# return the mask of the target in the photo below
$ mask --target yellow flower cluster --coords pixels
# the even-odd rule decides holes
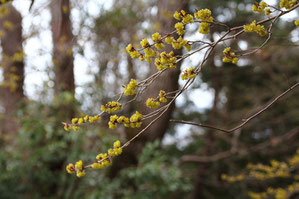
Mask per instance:
[[[299,183],[296,182],[290,185],[286,188],[276,188],[268,187],[266,192],[262,192],[258,193],[254,192],[249,192],[248,194],[251,199],[264,199],[271,198],[280,199],[284,199],[288,198],[288,195],[292,195],[292,193],[295,193],[299,191]]]
[[[227,174],[221,174],[221,179],[230,183],[238,182],[239,181],[243,181],[244,179],[244,175],[230,176],[225,175]]]
[[[194,69],[195,68],[191,67],[188,69],[184,70],[182,75],[181,76],[182,80],[192,79],[196,77],[196,75],[194,71]]]
[[[74,164],[68,164],[66,168],[67,172],[70,174],[74,173],[75,171],[78,178],[79,176],[79,178],[85,176],[85,171],[84,169],[82,160],[80,160],[76,162],[75,167]]]
[[[176,26],[174,26],[178,34],[179,35],[183,35],[185,32],[184,28],[184,24],[180,22],[179,22],[174,25]]]
[[[280,7],[283,8],[289,9],[293,7],[297,2],[297,0],[280,0]]]
[[[119,116],[115,115],[110,116],[110,121],[108,123],[109,128],[113,129],[116,128],[118,123],[120,123],[124,125],[125,127],[129,127],[134,128],[139,127],[141,126],[142,114],[140,114],[137,110],[136,113],[131,116],[130,119],[124,116],[117,117]]]
[[[147,39],[143,39],[140,43],[141,46],[145,48],[151,47],[150,46],[150,45]]]
[[[102,118],[97,115],[95,116],[89,116],[87,115],[82,118],[73,118],[72,120],[72,124],[64,123],[62,124],[64,124],[64,128],[66,131],[70,131],[72,129],[75,131],[79,130],[79,125],[81,125],[87,122],[92,123],[101,119]]]
[[[150,44],[147,39],[143,39],[140,43],[140,44],[144,49],[144,55],[145,53],[144,57],[141,53],[139,58],[142,62],[145,58],[146,61],[150,63],[151,62],[151,58],[156,57],[156,52],[152,49]],[[164,45],[162,41],[161,40],[155,44],[155,47],[158,49],[163,49],[164,47]],[[156,40],[157,35],[155,35],[154,37]]]
[[[97,161],[92,164],[91,168],[96,169],[101,169],[110,165],[111,165],[112,162],[111,161],[107,154],[108,153],[101,153],[96,156]]]
[[[71,163],[67,165],[66,169],[69,174],[71,174],[75,172],[75,168],[73,163],[72,165]]]
[[[77,161],[75,165],[76,173],[77,177],[80,177],[78,178],[85,176],[85,170],[84,169],[82,160],[78,160],[80,161]]]
[[[136,112],[136,113],[131,116],[130,119],[130,127],[133,128],[137,128],[141,126],[141,121],[143,116],[137,111]]]
[[[264,10],[268,5],[267,3],[263,2],[259,3],[255,2],[256,3],[252,6],[252,10],[255,12],[262,13]]]
[[[141,54],[137,51],[135,49],[132,44],[128,44],[126,48],[126,51],[130,54],[131,58],[135,59],[139,57],[140,55]]]
[[[214,19],[213,18],[211,15],[212,14],[210,10],[208,9],[202,9],[200,10],[194,14],[195,18],[197,19],[201,19],[202,22],[200,24],[199,32],[203,34],[209,34],[210,30],[209,28],[211,21],[212,23]]]
[[[185,47],[187,51],[190,51],[191,49],[191,45],[187,42],[189,41],[185,40],[180,36],[177,40],[174,39],[173,38],[171,43],[173,48],[176,49],[182,49],[180,48]]]
[[[150,63],[151,62],[151,58],[152,58],[156,57],[156,53],[153,49],[149,48],[145,48],[144,50],[145,56],[140,56],[143,57],[139,59],[142,61],[145,59],[148,63],[149,62]]]
[[[82,160],[77,161],[75,165],[71,163],[66,166],[66,171],[70,174],[76,172],[77,177],[80,177],[78,178],[85,176],[85,170],[86,168],[101,169],[110,165],[111,165],[112,161],[111,157],[117,156],[121,154],[122,152],[121,144],[119,140],[118,140],[114,142],[113,147],[108,150],[108,153],[101,153],[96,156],[96,160],[97,159],[92,165],[85,166],[84,168]]]
[[[184,10],[182,10],[179,12],[176,11],[173,16],[175,19],[180,20],[182,19],[182,23],[185,24],[193,23],[194,22],[193,17],[191,14],[187,14]]]
[[[106,112],[110,114],[117,111],[122,109],[122,104],[119,104],[121,103],[114,101],[110,101],[112,102],[108,102],[106,105],[102,105],[101,107],[101,111]]]
[[[160,90],[159,95],[159,101],[163,103],[166,103],[167,101],[166,97],[164,96],[166,96],[166,92],[164,90]]]
[[[155,65],[156,65],[158,70],[162,70],[168,68],[175,68],[176,66],[175,67],[176,57],[174,55],[173,51],[167,54],[164,50],[162,53],[160,53],[159,57],[155,59]]]
[[[299,19],[295,21],[294,24],[297,26],[299,26]]]
[[[115,143],[114,141],[113,149],[110,148],[108,151],[109,156],[113,157],[116,156],[120,155],[122,152],[121,144],[119,140],[118,139]]]
[[[266,9],[265,10],[265,15],[267,15],[267,16],[271,14],[271,10],[268,8]]]
[[[152,98],[148,98],[146,102],[146,106],[150,108],[158,108],[160,106],[160,102],[154,100],[156,99]]]
[[[202,19],[200,20],[205,21],[212,22],[213,21],[213,17],[211,16],[212,12],[208,9],[202,9],[198,11],[194,14],[194,15],[196,19]]]
[[[230,47],[226,47],[228,48],[225,48],[223,52],[224,56],[222,60],[224,63],[227,63],[232,62],[234,64],[236,64],[238,61],[238,57],[234,54],[236,53],[232,52]]]
[[[114,115],[110,116],[110,121],[108,122],[109,128],[113,129],[117,127],[117,125],[118,121],[117,123],[118,116],[117,115]]]
[[[296,152],[287,162],[281,162],[274,160],[270,161],[270,165],[256,164],[248,164],[247,169],[249,170],[248,179],[252,179],[262,180],[262,181],[271,179],[276,178],[285,178],[289,179],[294,177],[294,181],[291,184],[284,188],[279,188],[281,187],[276,188],[268,187],[267,191],[257,193],[255,192],[249,192],[248,194],[250,198],[255,199],[264,199],[269,198],[284,199],[288,197],[286,196],[293,193],[299,191],[298,175],[297,175],[292,172],[299,164],[299,148]],[[222,173],[221,178],[231,183],[233,183],[244,179],[244,175],[234,176],[228,176]]]
[[[136,94],[136,90],[138,85],[137,81],[135,79],[131,79],[129,83],[125,88],[124,90],[124,94],[128,96],[130,95],[134,95]]]
[[[261,164],[254,165],[252,164],[248,164],[246,168],[250,170],[249,175],[249,176],[259,180],[263,180],[268,179],[279,177],[289,177],[290,175],[288,171],[288,165],[284,162],[280,162],[273,160],[272,160],[270,166]]]
[[[162,37],[159,33],[155,33],[152,35],[152,39],[155,43],[155,47],[159,50],[163,49],[165,46],[163,43],[162,38]]]
[[[244,31],[247,32],[251,32],[255,31],[257,33],[261,36],[265,36],[267,33],[267,31],[263,28],[265,27],[261,25],[257,25],[255,20],[250,24],[244,25]]]

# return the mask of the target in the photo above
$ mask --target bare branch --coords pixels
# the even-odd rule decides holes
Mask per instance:
[[[278,96],[262,109],[257,112],[249,117],[250,118],[245,119],[244,122],[233,128],[228,130],[216,127],[209,125],[193,122],[181,120],[170,120],[170,122],[187,124],[208,128],[220,131],[227,133],[231,133],[241,128],[254,118],[258,116],[269,108],[281,98],[294,89],[299,85],[299,82],[298,82],[292,86],[284,92],[282,93]]]

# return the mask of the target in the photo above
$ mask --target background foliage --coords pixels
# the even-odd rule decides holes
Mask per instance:
[[[116,139],[127,140],[125,129],[109,130],[105,125],[108,118],[103,118],[103,122],[83,127],[77,133],[68,133],[63,130],[61,121],[70,120],[73,115],[97,114],[101,106],[121,91],[123,85],[132,78],[143,79],[151,73],[148,65],[138,61],[133,61],[123,52],[127,43],[136,43],[162,28],[156,17],[159,9],[157,0],[141,0],[111,1],[109,5],[90,0],[86,2],[71,0],[72,11],[70,18],[74,36],[72,39],[75,73],[75,89],[55,91],[55,67],[53,63],[41,62],[42,66],[35,68],[47,75],[33,95],[29,95],[25,80],[25,97],[16,104],[13,117],[18,127],[14,135],[1,130],[0,171],[0,198],[173,198],[248,198],[248,191],[263,192],[270,184],[274,187],[286,187],[290,184],[289,180],[260,181],[254,180],[231,184],[220,178],[223,173],[234,176],[243,172],[248,163],[259,163],[268,164],[272,160],[286,161],[294,154],[298,147],[299,101],[298,89],[280,101],[260,116],[235,133],[229,134],[192,126],[170,124],[164,136],[149,142],[145,142],[142,151],[135,160],[121,167],[89,172],[85,178],[78,179],[65,173],[66,163],[76,160],[90,161],[100,152],[108,149]],[[295,15],[280,20],[274,25],[272,38],[267,46],[252,55],[240,59],[239,65],[225,64],[221,62],[223,49],[228,46],[243,50],[260,45],[264,41],[255,35],[248,34],[241,36],[239,40],[226,43],[215,50],[193,86],[177,102],[172,118],[210,124],[228,129],[235,125],[296,82],[299,76],[298,39],[298,29],[293,24],[297,10]],[[215,0],[190,1],[188,3],[189,12],[194,13],[195,9],[208,8],[212,11],[214,18],[232,27],[247,23],[262,16],[251,12],[252,1],[242,0],[219,1]],[[32,24],[31,32],[23,31],[25,51],[33,43],[27,42],[31,38],[42,42],[40,35],[44,31],[51,31],[50,25],[39,30],[43,12],[49,12],[48,3],[34,4],[30,21],[39,21]],[[206,158],[226,151],[230,152],[226,157],[211,161],[187,161],[186,156],[193,155]],[[0,107],[0,127],[5,125],[5,98],[2,97]],[[185,60],[180,68],[198,64],[200,54],[197,58]],[[214,40],[223,31],[215,27],[206,39]],[[185,37],[191,39],[194,35],[198,36],[197,27],[191,27]],[[32,56],[25,60],[25,68],[34,68]],[[127,114],[139,106],[139,101],[123,111]],[[86,68],[85,75],[76,72],[82,62]],[[41,51],[41,56],[54,58],[50,50]],[[259,144],[266,144],[261,150],[250,150]],[[90,12],[90,5],[96,6],[96,12]],[[164,10],[163,15],[171,17],[172,14]],[[19,1],[15,1],[13,5],[20,9]],[[298,176],[298,168],[293,174]]]

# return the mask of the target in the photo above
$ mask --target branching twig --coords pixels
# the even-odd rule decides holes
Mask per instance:
[[[248,118],[243,122],[237,126],[233,128],[228,130],[216,127],[209,125],[193,122],[181,120],[170,120],[170,122],[187,124],[208,128],[220,131],[227,133],[231,133],[241,128],[245,125],[250,121],[265,111],[271,106],[275,103],[281,98],[294,89],[299,85],[299,82],[298,82],[292,86],[284,92],[282,93],[278,96],[262,109],[257,112]]]

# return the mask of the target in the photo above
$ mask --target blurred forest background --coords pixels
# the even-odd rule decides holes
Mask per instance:
[[[287,187],[293,178],[276,179],[264,181],[254,180],[246,180],[233,184],[229,183],[221,178],[221,174],[236,175],[244,172],[246,165],[259,163],[268,164],[271,160],[286,161],[295,153],[299,145],[299,94],[298,89],[286,96],[261,115],[242,128],[230,134],[188,125],[169,123],[169,119],[180,119],[209,124],[227,129],[232,128],[245,118],[251,115],[299,80],[299,31],[293,22],[298,14],[298,8],[289,16],[278,20],[273,29],[273,34],[269,44],[255,54],[241,59],[237,65],[221,63],[222,50],[227,46],[243,50],[260,45],[264,40],[254,34],[246,34],[235,40],[217,47],[192,87],[182,95],[168,112],[141,137],[130,145],[106,170],[88,171],[85,177],[79,179],[65,171],[66,164],[81,159],[89,163],[100,152],[107,150],[117,138],[124,142],[137,132],[119,127],[112,131],[107,128],[108,116],[96,124],[83,126],[78,132],[65,132],[61,121],[70,121],[72,117],[100,113],[100,106],[115,98],[131,78],[142,79],[155,72],[153,67],[149,64],[131,59],[124,49],[128,43],[136,43],[158,31],[162,33],[172,32],[175,21],[172,16],[174,11],[183,9],[193,14],[196,9],[209,8],[212,12],[214,18],[232,27],[242,25],[265,16],[251,12],[252,1],[248,0],[124,0],[111,0],[106,2],[101,0],[54,0],[50,1],[36,0],[30,13],[28,9],[31,1],[16,1],[0,6],[1,70],[0,105],[0,198],[105,198],[145,198],[219,198],[223,199],[240,198],[249,198],[248,193],[265,191],[268,186],[277,187]],[[188,66],[196,66],[203,55],[199,54],[185,60],[173,71],[165,73],[144,93],[145,97],[126,107],[122,112],[128,115],[138,109],[142,114],[147,111],[142,101],[162,89],[168,91],[176,90],[182,83],[179,79],[180,71]],[[198,27],[192,25],[184,36],[190,40],[197,38],[214,40],[223,30],[216,27],[211,28],[211,35],[204,37],[198,33]],[[269,1],[274,6],[280,2]],[[298,177],[298,169],[292,173]]]

